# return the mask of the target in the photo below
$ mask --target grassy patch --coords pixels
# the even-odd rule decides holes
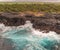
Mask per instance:
[[[45,3],[35,2],[37,3],[31,2],[32,3],[28,2],[21,2],[23,3],[19,2],[11,2],[7,3],[9,2],[3,2],[5,3],[1,2],[0,5],[0,12],[20,12],[27,11],[40,12],[51,12],[49,13],[54,12],[60,12],[60,4],[55,5],[57,4],[53,3],[55,4],[51,3],[47,3],[49,4]]]

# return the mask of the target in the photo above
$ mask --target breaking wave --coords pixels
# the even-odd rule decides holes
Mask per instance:
[[[0,36],[1,36],[1,38],[4,38],[5,40],[4,40],[4,43],[9,44],[11,46],[11,50],[60,50],[60,35],[59,35],[55,32],[54,31],[50,31],[49,33],[43,33],[43,31],[36,30],[32,27],[32,23],[30,23],[30,21],[26,21],[26,24],[21,26],[17,26],[17,27],[16,26],[13,26],[11,27],[11,26],[5,26],[4,24],[0,24]],[[11,44],[11,45],[10,44]],[[3,49],[3,48],[2,49]]]

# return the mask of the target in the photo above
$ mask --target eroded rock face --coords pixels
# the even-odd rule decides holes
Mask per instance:
[[[25,23],[25,18],[19,15],[20,14],[15,14],[11,13],[13,14],[9,13],[2,13],[0,16],[0,22],[3,23],[8,26],[13,26],[24,25]]]
[[[40,29],[41,31],[46,30],[46,32],[53,31],[58,32],[56,33],[60,33],[60,14],[49,14],[47,13],[43,16],[38,16],[38,17],[32,14],[28,14],[22,15],[18,13],[1,13],[0,16],[0,23],[3,23],[7,26],[15,26],[24,25],[27,20],[29,20],[33,23],[33,27],[36,29]]]

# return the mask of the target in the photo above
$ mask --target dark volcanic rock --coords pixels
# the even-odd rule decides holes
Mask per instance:
[[[7,26],[15,26],[24,25],[27,20],[28,20],[32,21],[30,22],[33,23],[33,27],[36,29],[40,29],[41,31],[46,30],[46,32],[53,31],[54,31],[60,34],[60,14],[49,14],[47,13],[43,16],[38,16],[38,17],[34,15],[30,14],[26,14],[22,16],[21,14],[17,13],[1,13],[0,16],[0,23],[3,23]]]
[[[0,22],[3,23],[8,26],[15,26],[24,25],[25,23],[25,18],[19,15],[19,14],[7,13],[2,13],[0,16]]]

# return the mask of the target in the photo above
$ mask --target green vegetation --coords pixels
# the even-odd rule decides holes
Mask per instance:
[[[21,4],[23,3],[0,3],[0,12],[19,12],[28,11],[41,12],[60,12],[60,4],[57,4],[57,6],[54,2],[54,4],[52,3],[47,3],[49,4],[45,3],[30,3],[32,4],[27,3]]]

